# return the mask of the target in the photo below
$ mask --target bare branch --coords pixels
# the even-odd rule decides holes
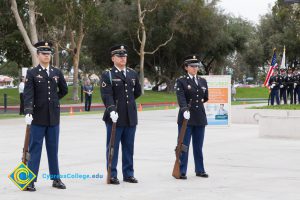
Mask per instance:
[[[142,43],[141,39],[140,38],[140,25],[137,30],[137,37],[140,44]]]
[[[173,32],[169,39],[162,44],[159,45],[154,51],[150,52],[145,52],[145,54],[153,54],[157,51],[162,47],[165,46],[172,40],[174,34]]]
[[[135,52],[139,55],[140,55],[139,51],[136,49],[134,39],[133,41],[132,35],[129,30],[128,28],[127,30],[128,34],[133,45],[133,48]]]
[[[155,8],[150,9],[146,9],[143,11],[151,13],[152,12],[157,8],[158,4],[157,2],[154,7]]]

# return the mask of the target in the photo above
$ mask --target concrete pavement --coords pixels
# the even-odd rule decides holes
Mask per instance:
[[[37,189],[36,193],[22,192],[6,177],[20,162],[24,137],[25,124],[23,119],[0,120],[0,178],[1,182],[0,189],[0,199],[10,200],[15,199],[73,199],[111,199],[152,199],[176,199],[251,200],[264,200],[268,199],[277,200],[293,200],[300,199],[300,140],[258,138],[258,124],[234,124],[225,128],[207,127],[204,148],[205,167],[210,177],[206,179],[196,177],[194,173],[194,166],[191,151],[188,170],[188,180],[175,180],[171,175],[175,157],[174,151],[177,132],[176,119],[177,115],[176,110],[153,111],[139,112],[139,123],[136,135],[135,150],[135,175],[139,181],[138,185],[121,182],[118,186],[105,184],[105,177],[106,173],[105,166],[105,142],[106,138],[105,127],[100,115],[65,116],[61,118],[61,128],[59,156],[60,162],[60,170],[62,174],[104,174],[104,179],[62,179],[67,186],[67,190],[58,190],[51,187],[51,182],[43,178],[41,174],[48,173],[48,168],[46,152],[44,147],[41,164],[39,178],[36,184]],[[122,180],[121,165],[121,160],[119,160],[119,179]]]

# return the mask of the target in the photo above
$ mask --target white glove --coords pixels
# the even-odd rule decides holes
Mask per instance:
[[[285,86],[281,85],[280,84],[280,88],[283,88]]]
[[[271,87],[272,88],[276,85],[274,84],[272,84]]]
[[[110,113],[110,118],[112,119],[113,123],[116,123],[118,118],[118,113],[114,111],[113,111],[111,112]]]
[[[190,112],[189,111],[185,111],[183,114],[184,118],[188,120],[190,119]]]
[[[30,125],[33,119],[32,115],[30,114],[26,114],[25,117],[25,123],[28,125]]]
[[[294,87],[298,86],[297,85],[297,83],[294,83]]]

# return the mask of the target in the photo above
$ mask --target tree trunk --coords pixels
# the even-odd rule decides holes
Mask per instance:
[[[161,44],[157,46],[157,48],[151,52],[145,52],[146,39],[147,37],[146,33],[146,29],[145,25],[143,21],[145,16],[147,12],[152,12],[156,9],[158,4],[155,5],[152,9],[148,9],[144,8],[142,12],[141,5],[141,1],[139,0],[137,0],[138,14],[139,23],[139,27],[137,31],[137,34],[138,40],[140,44],[140,50],[141,51],[137,52],[140,57],[140,82],[142,87],[141,90],[143,95],[144,93],[144,62],[145,56],[146,54],[150,54],[152,55],[157,51],[161,48],[160,47],[167,45],[167,43],[171,41],[173,37],[173,33],[171,36],[168,40]],[[142,39],[140,39],[140,30],[141,28],[142,35]]]
[[[59,60],[59,47],[57,42],[55,40],[54,45],[54,51],[55,49],[54,58],[54,63],[51,63],[56,67],[60,67]]]
[[[10,0],[11,5],[11,9],[12,11],[17,24],[18,28],[19,29],[22,36],[27,47],[30,52],[32,60],[32,64],[33,66],[37,66],[39,62],[36,55],[36,50],[32,44],[32,43],[25,28],[21,18],[20,17],[17,6],[16,0]],[[33,33],[32,31],[31,33]],[[36,37],[37,39],[37,36]]]
[[[78,101],[79,100],[78,93],[78,78],[80,53],[83,39],[84,38],[83,23],[81,19],[77,42],[75,45],[75,40],[73,30],[71,33],[71,41],[73,52],[74,57],[73,58],[73,99],[74,101]]]
[[[36,7],[35,9],[35,4],[34,0],[29,0],[29,22],[30,36],[32,44],[34,44],[38,42],[38,37],[36,26],[36,17],[35,13]]]
[[[144,94],[144,64],[145,52],[144,52],[146,41],[146,32],[144,27],[142,27],[142,34],[143,32],[142,38],[142,42],[140,48],[140,81],[142,94]]]

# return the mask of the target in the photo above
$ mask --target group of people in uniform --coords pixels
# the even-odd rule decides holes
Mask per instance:
[[[290,104],[300,104],[300,69],[294,68],[295,67],[291,67],[286,70],[287,69],[281,68],[279,71],[276,67],[274,70],[273,74],[270,78],[269,81],[270,91],[271,89],[269,101],[270,100],[272,106],[273,104],[274,106],[275,100],[277,105],[280,105],[282,100],[284,104],[288,104],[288,99]]]
[[[50,61],[52,50],[52,44],[49,42],[39,42],[34,45],[37,49],[37,56],[40,64],[32,69],[28,70],[25,83],[24,94],[25,120],[26,124],[31,125],[29,151],[31,157],[28,163],[28,167],[32,170],[35,175],[38,175],[40,161],[43,142],[45,137],[50,176],[53,181],[52,186],[59,189],[66,189],[65,184],[61,181],[58,160],[59,125],[60,119],[60,107],[59,100],[65,96],[68,92],[68,88],[62,72],[58,69],[50,65]],[[106,127],[107,136],[106,149],[107,164],[108,164],[109,144],[112,128],[112,124],[116,122],[116,128],[114,148],[111,166],[111,176],[110,183],[115,185],[120,184],[117,169],[119,148],[120,142],[122,147],[122,173],[124,182],[133,183],[139,183],[134,174],[134,166],[133,162],[135,134],[138,121],[136,99],[141,96],[141,85],[136,71],[127,66],[128,47],[122,44],[110,47],[110,54],[113,67],[104,71],[101,78],[101,97],[106,108],[103,117]],[[204,168],[202,149],[207,122],[204,103],[208,101],[208,88],[206,80],[197,75],[200,66],[200,62],[196,55],[190,55],[185,58],[183,64],[186,74],[177,79],[176,86],[176,93],[179,105],[178,122],[178,134],[181,128],[183,119],[189,120],[183,144],[188,147],[192,137],[195,166],[195,174],[199,177],[207,178],[208,176]],[[180,159],[180,179],[187,179],[188,150],[182,153]],[[36,179],[27,186],[27,191],[36,191],[34,183],[38,180]],[[187,106],[191,101],[191,107]]]

